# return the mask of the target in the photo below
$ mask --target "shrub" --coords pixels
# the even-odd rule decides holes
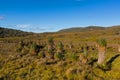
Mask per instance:
[[[38,55],[40,58],[44,58],[45,56],[44,52],[39,52]]]
[[[24,46],[24,43],[22,39],[18,44],[16,51],[19,52],[21,52]]]
[[[34,43],[32,43],[30,50],[31,55],[32,54],[36,54],[35,55],[37,54],[39,50],[37,45],[34,41]]]
[[[107,43],[105,39],[101,39],[97,41],[98,45],[98,64],[102,64],[104,62],[105,58],[106,49]]]
[[[59,60],[63,60],[64,59],[64,55],[59,53],[56,53],[55,56],[55,58]]]
[[[63,46],[62,42],[59,42],[57,48],[57,53],[59,53],[63,54],[64,50],[64,44]]]
[[[51,58],[53,59],[54,57],[54,48],[55,50],[54,46],[54,42],[52,38],[49,38],[48,41],[48,49],[47,47],[48,51],[48,52]]]
[[[101,40],[97,40],[98,45],[104,47],[108,46],[107,45],[107,43],[105,39],[99,39]]]
[[[79,58],[78,57],[76,53],[69,53],[69,59],[75,61]]]
[[[88,48],[86,47],[88,47],[86,43],[83,48],[83,52],[86,57],[88,53]]]
[[[27,54],[25,53],[29,53],[29,48],[26,46],[25,45],[21,52],[22,53]]]

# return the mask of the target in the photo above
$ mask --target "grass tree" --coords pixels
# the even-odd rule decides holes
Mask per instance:
[[[48,41],[48,52],[50,56],[50,58],[54,59],[54,48],[55,50],[54,46],[55,48],[54,42],[52,38],[49,38]]]
[[[24,46],[24,43],[22,39],[18,44],[17,48],[17,52],[21,52]]]
[[[55,57],[59,59],[60,60],[62,60],[64,56],[63,52],[64,54],[64,46],[61,41],[60,43],[59,41],[57,48],[57,54],[56,52]]]
[[[118,42],[118,52],[120,52],[120,42]]]
[[[69,53],[69,55],[68,55],[70,60],[73,61],[77,61],[78,57],[77,54],[72,52],[73,53]]]
[[[40,58],[44,58],[45,56],[45,55],[44,51],[40,51],[38,54],[38,55]]]
[[[72,42],[70,42],[69,47],[71,50],[73,47],[73,46]]]
[[[37,54],[39,49],[38,48],[37,44],[34,42],[31,44],[30,52],[31,54],[36,55]]]
[[[88,53],[88,47],[86,43],[85,43],[83,47],[83,52],[86,57]]]
[[[63,54],[64,50],[64,44],[63,46],[62,42],[59,42],[58,44],[57,53],[59,53]]]
[[[102,64],[103,63],[105,59],[105,55],[106,51],[107,43],[105,39],[101,39],[97,41],[98,53],[98,64]]]

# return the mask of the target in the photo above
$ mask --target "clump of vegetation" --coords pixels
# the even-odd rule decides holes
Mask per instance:
[[[98,64],[102,64],[105,59],[105,55],[106,51],[107,43],[105,39],[101,39],[97,41],[98,45]]]
[[[38,55],[37,54],[39,51],[39,49],[36,43],[34,42],[33,42],[30,48],[30,53],[34,55]]]
[[[63,46],[62,42],[59,42],[57,46],[57,51],[55,55],[56,58],[60,60],[63,60],[64,58],[64,52],[65,54],[64,49],[64,44]]]
[[[41,50],[38,54],[38,55],[40,58],[44,58],[45,57],[45,53],[42,51]]]
[[[54,42],[52,38],[49,38],[48,41],[48,49],[47,49],[51,59],[54,59],[54,54],[55,46]]]
[[[50,33],[36,34],[33,36],[22,37],[18,37],[0,38],[0,80],[51,80],[119,80],[120,78],[120,67],[119,69],[120,61],[120,54],[118,54],[118,43],[120,39],[119,34],[115,36],[114,35],[115,31],[113,29],[109,29],[108,32],[105,28],[105,31],[94,31],[94,30],[86,32],[70,33]],[[96,39],[98,39],[97,43],[97,47],[95,47],[96,41]],[[18,46],[17,49],[18,52],[15,51],[16,45]],[[105,37],[105,39],[101,39],[101,37]],[[54,37],[52,39],[48,38],[50,37]],[[118,29],[115,30],[119,31]],[[17,42],[21,41],[20,42],[20,43]],[[109,31],[112,30],[111,32]]]
[[[88,54],[88,48],[87,44],[84,44],[83,48],[83,52],[86,57]]]
[[[64,46],[62,42],[59,42],[57,48],[57,53],[62,54],[64,53]]]
[[[16,51],[19,52],[21,52],[24,46],[24,43],[22,39],[18,44]]]
[[[75,61],[79,58],[78,57],[76,53],[68,53],[68,56],[70,60]]]
[[[107,45],[107,43],[105,39],[99,39],[98,41],[97,39],[98,46],[102,47],[106,47]]]
[[[55,58],[59,60],[63,60],[64,59],[64,55],[62,54],[56,53],[55,56]]]

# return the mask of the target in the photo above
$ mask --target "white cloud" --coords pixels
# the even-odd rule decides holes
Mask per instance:
[[[0,20],[3,20],[4,18],[4,16],[0,16]]]
[[[18,28],[27,28],[31,26],[32,25],[26,24],[19,24],[15,26]]]
[[[38,33],[45,32],[49,32],[56,31],[56,28],[50,27],[49,26],[45,27],[39,25],[25,24],[17,24],[19,25],[15,25],[14,28],[15,29],[16,29],[24,31],[33,32]]]

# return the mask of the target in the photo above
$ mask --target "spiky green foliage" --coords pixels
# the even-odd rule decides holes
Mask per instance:
[[[107,42],[106,39],[101,39],[97,40],[98,45],[101,46],[106,47],[107,46]]]
[[[60,43],[59,41],[57,48],[57,53],[63,54],[64,50],[64,46],[61,41]]]
[[[63,46],[62,42],[59,42],[58,44],[58,48],[61,50],[63,50],[64,44]]]
[[[88,52],[87,46],[88,48],[87,44],[84,44],[83,51],[84,55],[87,56]]]
[[[64,59],[64,55],[59,53],[56,53],[55,56],[55,58],[59,60],[63,60]]]
[[[19,52],[21,52],[24,46],[24,43],[22,39],[18,44],[16,51]]]
[[[77,54],[75,53],[69,53],[69,59],[73,61],[76,61],[78,58]]]
[[[48,52],[52,59],[53,57],[54,59],[54,48],[55,50],[54,46],[55,48],[54,42],[52,38],[49,38],[48,41]]]
[[[40,58],[44,58],[45,57],[45,53],[43,52],[39,52],[38,55]]]
[[[31,54],[35,54],[36,55],[37,54],[39,50],[37,44],[34,42],[33,42],[30,48],[30,52]]]
[[[49,38],[48,40],[48,44],[51,45],[55,44],[54,43],[53,38]]]

